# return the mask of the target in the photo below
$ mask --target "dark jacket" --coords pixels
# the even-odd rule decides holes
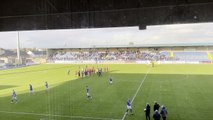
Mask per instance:
[[[159,112],[155,112],[153,115],[154,120],[160,120],[161,116],[160,116]]]
[[[145,112],[147,116],[148,115],[150,114],[150,105],[147,105],[146,108]]]
[[[154,109],[152,110],[156,111],[154,110],[159,110],[160,105],[157,103],[154,104]]]

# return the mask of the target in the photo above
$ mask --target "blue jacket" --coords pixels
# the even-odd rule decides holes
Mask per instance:
[[[167,115],[167,110],[164,108],[163,107],[160,113],[162,117],[166,117]]]

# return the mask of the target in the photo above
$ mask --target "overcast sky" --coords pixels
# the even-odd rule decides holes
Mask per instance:
[[[133,27],[111,28],[84,29],[78,29],[56,30],[29,31],[19,31],[20,37],[20,43],[22,48],[74,48],[72,47],[79,48],[92,47],[97,46],[95,47],[123,46],[127,46],[131,42],[138,46],[139,45],[143,46],[148,45],[156,44],[161,45],[163,44],[168,45],[172,44],[176,45],[181,44],[209,44],[213,45],[213,23],[202,23],[198,24],[183,24],[175,25],[153,26],[148,26],[146,30],[139,30],[138,27]],[[16,48],[17,32],[0,32],[0,48]]]

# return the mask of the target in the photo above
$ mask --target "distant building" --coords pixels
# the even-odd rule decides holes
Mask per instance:
[[[0,60],[4,62],[5,63],[9,64],[13,64],[17,62],[17,51],[16,50],[12,50],[0,49]],[[26,59],[30,57],[25,51],[20,51],[21,60],[21,64],[25,64],[26,63]]]

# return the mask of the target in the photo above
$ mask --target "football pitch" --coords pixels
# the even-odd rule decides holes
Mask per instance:
[[[158,101],[159,105],[165,105],[168,111],[168,120],[209,120],[213,118],[212,110],[213,112],[213,64],[178,64],[156,65],[155,67],[139,64],[89,64],[88,67],[108,67],[110,72],[104,72],[102,77],[99,77],[95,74],[89,77],[79,78],[75,75],[75,71],[87,65],[49,64],[43,64],[34,66],[0,71],[0,120],[123,120],[145,120],[145,116],[144,109],[147,102],[151,105],[151,116],[152,118],[154,101]],[[126,108],[126,102],[129,97],[132,101],[132,106],[134,115],[125,114]],[[11,103],[11,97],[13,88],[16,92],[18,101],[17,103]],[[85,86],[89,86],[92,99],[87,100]],[[34,94],[29,94],[29,84],[32,84],[34,89]],[[49,84],[49,89],[47,93],[45,90],[45,84],[46,80]],[[109,76],[112,76],[113,84],[109,86]],[[66,73],[70,68],[70,76]]]

